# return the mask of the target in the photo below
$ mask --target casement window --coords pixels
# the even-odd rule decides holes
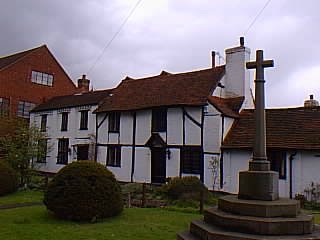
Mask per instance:
[[[68,160],[69,144],[69,139],[67,138],[63,138],[58,140],[58,149],[57,164],[68,164]]]
[[[108,128],[109,132],[119,132],[120,128],[120,113],[118,112],[111,112],[109,115],[109,123]]]
[[[51,74],[35,71],[32,71],[31,76],[31,81],[34,83],[47,86],[53,86],[53,75]]]
[[[201,172],[201,168],[202,152],[200,147],[182,147],[180,153],[180,159],[181,163],[182,173],[196,174],[200,174]]]
[[[10,103],[9,99],[5,98],[1,98],[0,96],[0,116],[7,116],[9,115],[9,111]]]
[[[35,104],[30,102],[23,101],[19,101],[18,106],[17,116],[27,118],[29,118],[30,114],[30,112],[35,106]]]
[[[80,111],[81,116],[80,117],[80,130],[87,130],[88,128],[88,110],[82,110],[84,111]]]
[[[152,112],[152,132],[165,132],[167,129],[167,109],[165,108],[161,108],[157,109],[153,109]]]
[[[121,146],[108,146],[107,153],[107,158],[106,163],[107,166],[116,167],[121,167]]]
[[[68,129],[68,117],[69,113],[67,112],[62,112],[61,115],[61,131],[67,131]]]
[[[46,163],[47,151],[47,139],[42,139],[38,141],[38,147],[37,162],[40,163]]]
[[[279,173],[279,179],[286,179],[286,152],[281,150],[268,150],[267,153],[268,160],[270,161],[271,166],[271,170]]]
[[[43,132],[45,132],[47,127],[47,114],[43,114],[45,115],[41,115],[41,121],[40,130]]]

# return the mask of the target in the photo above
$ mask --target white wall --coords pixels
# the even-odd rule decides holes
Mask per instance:
[[[57,164],[58,146],[58,139],[63,138],[69,138],[69,147],[68,162],[76,161],[77,156],[76,153],[76,145],[81,144],[95,144],[95,123],[96,115],[91,113],[95,110],[96,106],[83,106],[81,107],[77,107],[60,110],[42,111],[44,112],[31,113],[30,118],[30,124],[34,124],[40,128],[41,120],[41,115],[47,114],[47,130],[45,134],[48,136],[48,140],[47,163],[43,163],[39,164],[39,170],[49,172],[56,172],[66,165],[61,164]],[[88,130],[80,130],[80,110],[89,110],[88,117]],[[61,111],[65,111],[69,112],[68,117],[68,126],[67,131],[61,131]]]
[[[186,140],[185,144],[188,145],[200,145],[201,143],[201,128],[198,126],[193,122],[186,116],[185,119],[185,129],[186,127],[185,134],[185,140]],[[185,109],[188,114],[196,121],[199,123],[201,123],[201,117],[202,111],[201,107],[186,107]]]
[[[181,108],[169,108],[167,112],[167,144],[172,145],[182,145],[183,139],[183,123],[182,125],[183,119],[183,112]]]
[[[205,114],[204,121],[204,140],[203,142],[204,146],[204,150],[205,152],[218,153],[220,152],[221,138],[221,113],[214,107],[210,104],[209,104],[207,108],[208,112]]]

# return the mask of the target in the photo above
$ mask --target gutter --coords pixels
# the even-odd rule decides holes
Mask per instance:
[[[289,196],[291,200],[293,198],[292,193],[293,195],[292,191],[293,185],[292,181],[293,173],[293,160],[297,153],[297,151],[293,152],[295,153],[290,154],[289,159],[289,179],[290,177],[289,184]]]

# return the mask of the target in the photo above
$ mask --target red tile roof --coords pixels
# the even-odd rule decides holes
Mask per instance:
[[[266,109],[266,123],[267,147],[272,148],[293,149],[320,150],[320,107],[308,108],[301,107],[299,108],[275,109]],[[254,126],[254,114],[253,110],[243,110],[240,114],[240,118],[235,121],[231,129],[225,139],[222,148],[252,148],[253,144],[255,131]]]
[[[223,115],[234,118],[238,118],[239,116],[239,111],[241,107],[244,100],[244,97],[228,98],[222,98],[214,96],[209,96],[208,98],[209,102],[217,108]]]
[[[217,67],[198,71],[174,74],[163,72],[159,75],[151,77],[139,79],[132,79],[128,78],[122,81],[113,92],[113,95],[106,98],[96,111],[96,112],[117,111],[135,110],[161,106],[172,106],[183,105],[198,106],[206,104],[209,96],[213,91],[224,74],[225,70],[224,66]]]
[[[95,91],[79,94],[70,95],[54,97],[44,103],[41,104],[35,107],[31,112],[37,112],[51,110],[65,108],[82,106],[89,105],[98,105],[103,99],[111,94],[113,89],[107,89],[109,90],[105,90]]]
[[[0,70],[18,61],[32,52],[37,50],[43,47],[47,47],[44,45],[42,45],[42,46],[31,49],[24,51],[13,54],[6,56],[4,56],[0,57]]]

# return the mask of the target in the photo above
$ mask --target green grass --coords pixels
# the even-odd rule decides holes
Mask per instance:
[[[105,220],[94,224],[88,223],[76,223],[57,219],[47,212],[44,206],[35,206],[33,207],[27,207],[4,210],[0,210],[0,239],[13,240],[20,239],[29,240],[35,240],[39,239],[48,240],[62,240],[75,239],[84,240],[115,239],[119,240],[124,239],[138,240],[145,239],[155,239],[159,240],[163,239],[170,240],[174,240],[177,232],[182,231],[187,229],[192,219],[202,218],[200,214],[185,213],[169,211],[161,209],[149,208],[140,209],[136,208],[124,209],[123,213],[117,217]]]
[[[23,190],[4,196],[0,197],[0,205],[7,204],[23,203],[36,202],[42,202],[43,198],[43,192],[39,191],[27,190]]]

